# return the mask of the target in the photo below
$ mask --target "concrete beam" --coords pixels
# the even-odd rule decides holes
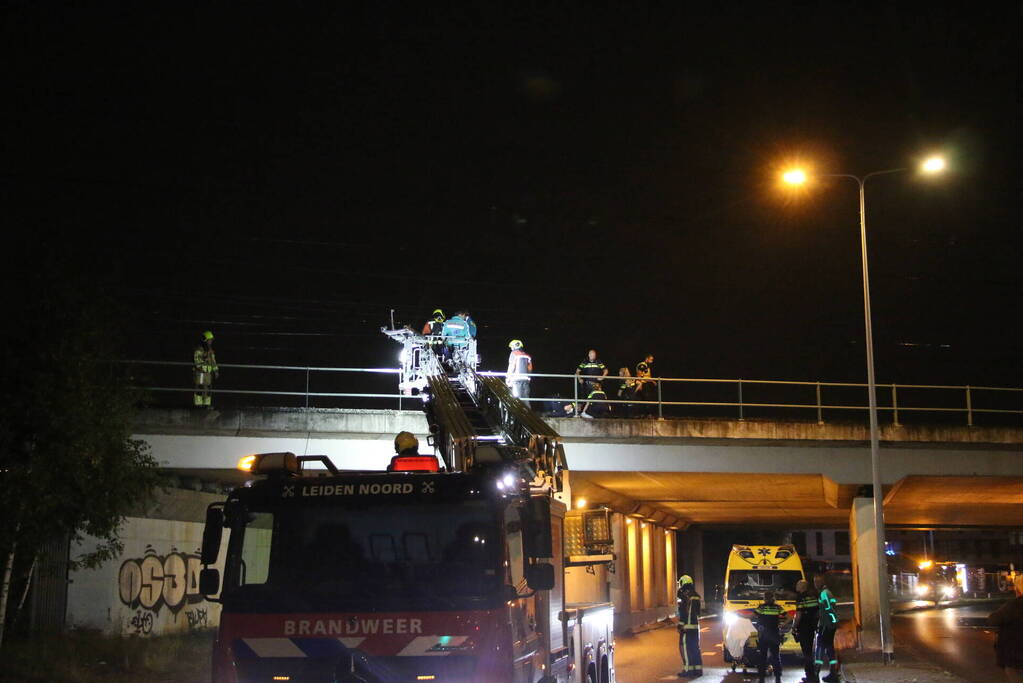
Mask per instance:
[[[738,420],[716,419],[616,419],[586,420],[570,418],[547,419],[564,438],[579,442],[618,443],[664,443],[670,441],[681,441],[709,443],[719,440],[732,441],[739,440],[762,443],[803,442],[870,443],[869,426],[865,423],[826,423],[756,419]],[[964,425],[880,425],[880,439],[887,443],[998,444],[1017,446],[1023,442],[1023,429],[1014,427],[971,427]]]

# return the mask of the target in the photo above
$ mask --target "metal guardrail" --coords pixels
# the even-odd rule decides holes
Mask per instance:
[[[811,413],[823,424],[825,412],[867,411],[866,383],[702,378],[642,378],[656,388],[657,400],[621,399],[610,398],[589,400],[582,393],[580,378],[574,374],[531,373],[534,388],[540,381],[570,381],[573,387],[566,397],[557,394],[521,399],[532,404],[546,405],[552,403],[579,405],[598,403],[650,411],[646,416],[664,418],[667,412],[680,416],[678,408],[703,408],[726,409],[735,417],[745,420],[750,409],[780,409]],[[877,384],[879,410],[891,415],[893,425],[900,425],[900,415],[911,413],[962,414],[968,426],[973,426],[977,415],[1023,415],[1023,388],[961,385]],[[247,388],[236,378],[225,377],[216,381],[212,393],[221,396],[276,396],[302,399],[304,407],[311,407],[311,402],[335,399],[366,399],[396,401],[401,409],[403,402],[414,401],[418,404],[418,398],[393,391],[338,391],[312,390],[313,378],[320,384],[332,384],[329,379],[344,378],[343,385],[358,383],[364,387],[372,376],[399,375],[399,369],[237,364],[220,364],[220,370],[235,370],[290,373],[289,388],[267,389],[265,374],[256,386]],[[670,395],[683,388],[698,386],[730,387],[735,400],[673,400]],[[748,400],[749,391],[774,387],[811,391],[812,400]],[[122,362],[127,365],[172,368],[192,368],[190,362],[133,360]],[[905,394],[920,393],[943,393],[944,400],[928,405],[906,402]],[[863,403],[825,399],[825,393],[832,394],[862,389]],[[183,384],[175,386],[141,386],[147,391],[165,393],[192,393],[193,386]],[[608,375],[597,379],[605,384],[636,381],[637,377]],[[1009,408],[991,399],[995,396],[1008,397],[1012,400]],[[483,376],[504,377],[503,372],[479,372]]]

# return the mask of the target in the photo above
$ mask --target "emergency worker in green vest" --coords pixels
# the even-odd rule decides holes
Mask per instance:
[[[804,578],[796,583],[796,612],[793,629],[793,634],[796,640],[800,645],[804,661],[804,683],[818,683],[817,668],[815,664],[814,644],[819,620],[819,606],[818,593],[814,590],[810,589],[809,584]]]
[[[836,653],[834,643],[835,636],[838,626],[838,620],[836,608],[837,600],[827,587],[823,575],[819,574],[814,577],[814,584],[819,593],[819,618],[815,659],[819,671],[827,670],[828,674],[821,677],[821,681],[828,683],[833,683],[840,680],[839,664]]]
[[[759,655],[758,669],[759,683],[764,683],[767,664],[771,665],[776,683],[781,683],[782,673],[779,648],[782,640],[782,630],[789,620],[789,616],[786,610],[775,602],[775,595],[773,590],[767,590],[764,594],[764,602],[754,610],[753,621],[757,629]]]
[[[214,336],[210,330],[202,333],[200,344],[195,349],[193,355],[194,392],[193,397],[194,407],[212,408],[212,389],[213,379],[219,376],[219,370],[212,344]]]

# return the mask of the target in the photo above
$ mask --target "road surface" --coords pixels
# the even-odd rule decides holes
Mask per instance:
[[[629,637],[619,635],[616,639],[616,683],[652,683],[656,681],[675,681],[690,680],[677,677],[681,662],[678,651],[678,635],[675,627],[671,626]],[[701,636],[701,649],[703,653],[704,676],[698,680],[702,683],[740,683],[758,680],[756,673],[753,669],[745,676],[739,671],[732,673],[730,665],[726,665],[722,656],[722,639],[719,619],[702,619]],[[786,659],[783,663],[783,683],[798,683],[803,677],[802,663],[797,660]]]
[[[993,648],[995,633],[989,629],[961,625],[960,619],[980,625],[998,605],[974,605],[968,606],[906,613],[893,616],[893,629],[897,651],[905,651],[907,655],[930,662],[967,680],[977,683],[1004,681],[1004,673],[996,667]]]
[[[908,664],[914,660],[938,667],[953,674],[944,680],[960,678],[973,683],[990,683],[1004,680],[1004,673],[995,666],[993,649],[994,633],[987,629],[961,625],[960,618],[979,625],[997,605],[978,605],[943,609],[932,609],[893,616],[893,627],[896,643],[896,659],[901,664]],[[683,680],[676,677],[680,667],[677,631],[672,627],[653,630],[636,636],[618,636],[616,640],[616,678],[619,683],[650,683],[656,681]],[[700,679],[701,683],[740,683],[758,679],[754,671],[743,677],[741,671],[733,673],[722,657],[720,621],[716,618],[702,620],[701,643],[705,675]],[[798,683],[802,677],[802,663],[797,659],[783,659],[783,682]],[[871,668],[863,680],[888,680],[891,676]],[[888,673],[896,676],[890,680],[914,680],[918,674],[905,671],[899,674],[889,668]],[[926,680],[923,671],[920,680]]]

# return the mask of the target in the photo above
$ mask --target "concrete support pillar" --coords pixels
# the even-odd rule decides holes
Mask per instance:
[[[852,558],[855,608],[855,617],[859,630],[861,648],[876,650],[881,648],[879,605],[880,591],[887,591],[887,585],[879,587],[878,554],[873,511],[873,498],[854,498],[850,517],[850,546]]]
[[[679,567],[679,575],[688,574],[693,578],[696,591],[707,601],[708,597],[704,583],[704,558],[702,529],[695,527],[691,527],[683,531],[677,532]]]

